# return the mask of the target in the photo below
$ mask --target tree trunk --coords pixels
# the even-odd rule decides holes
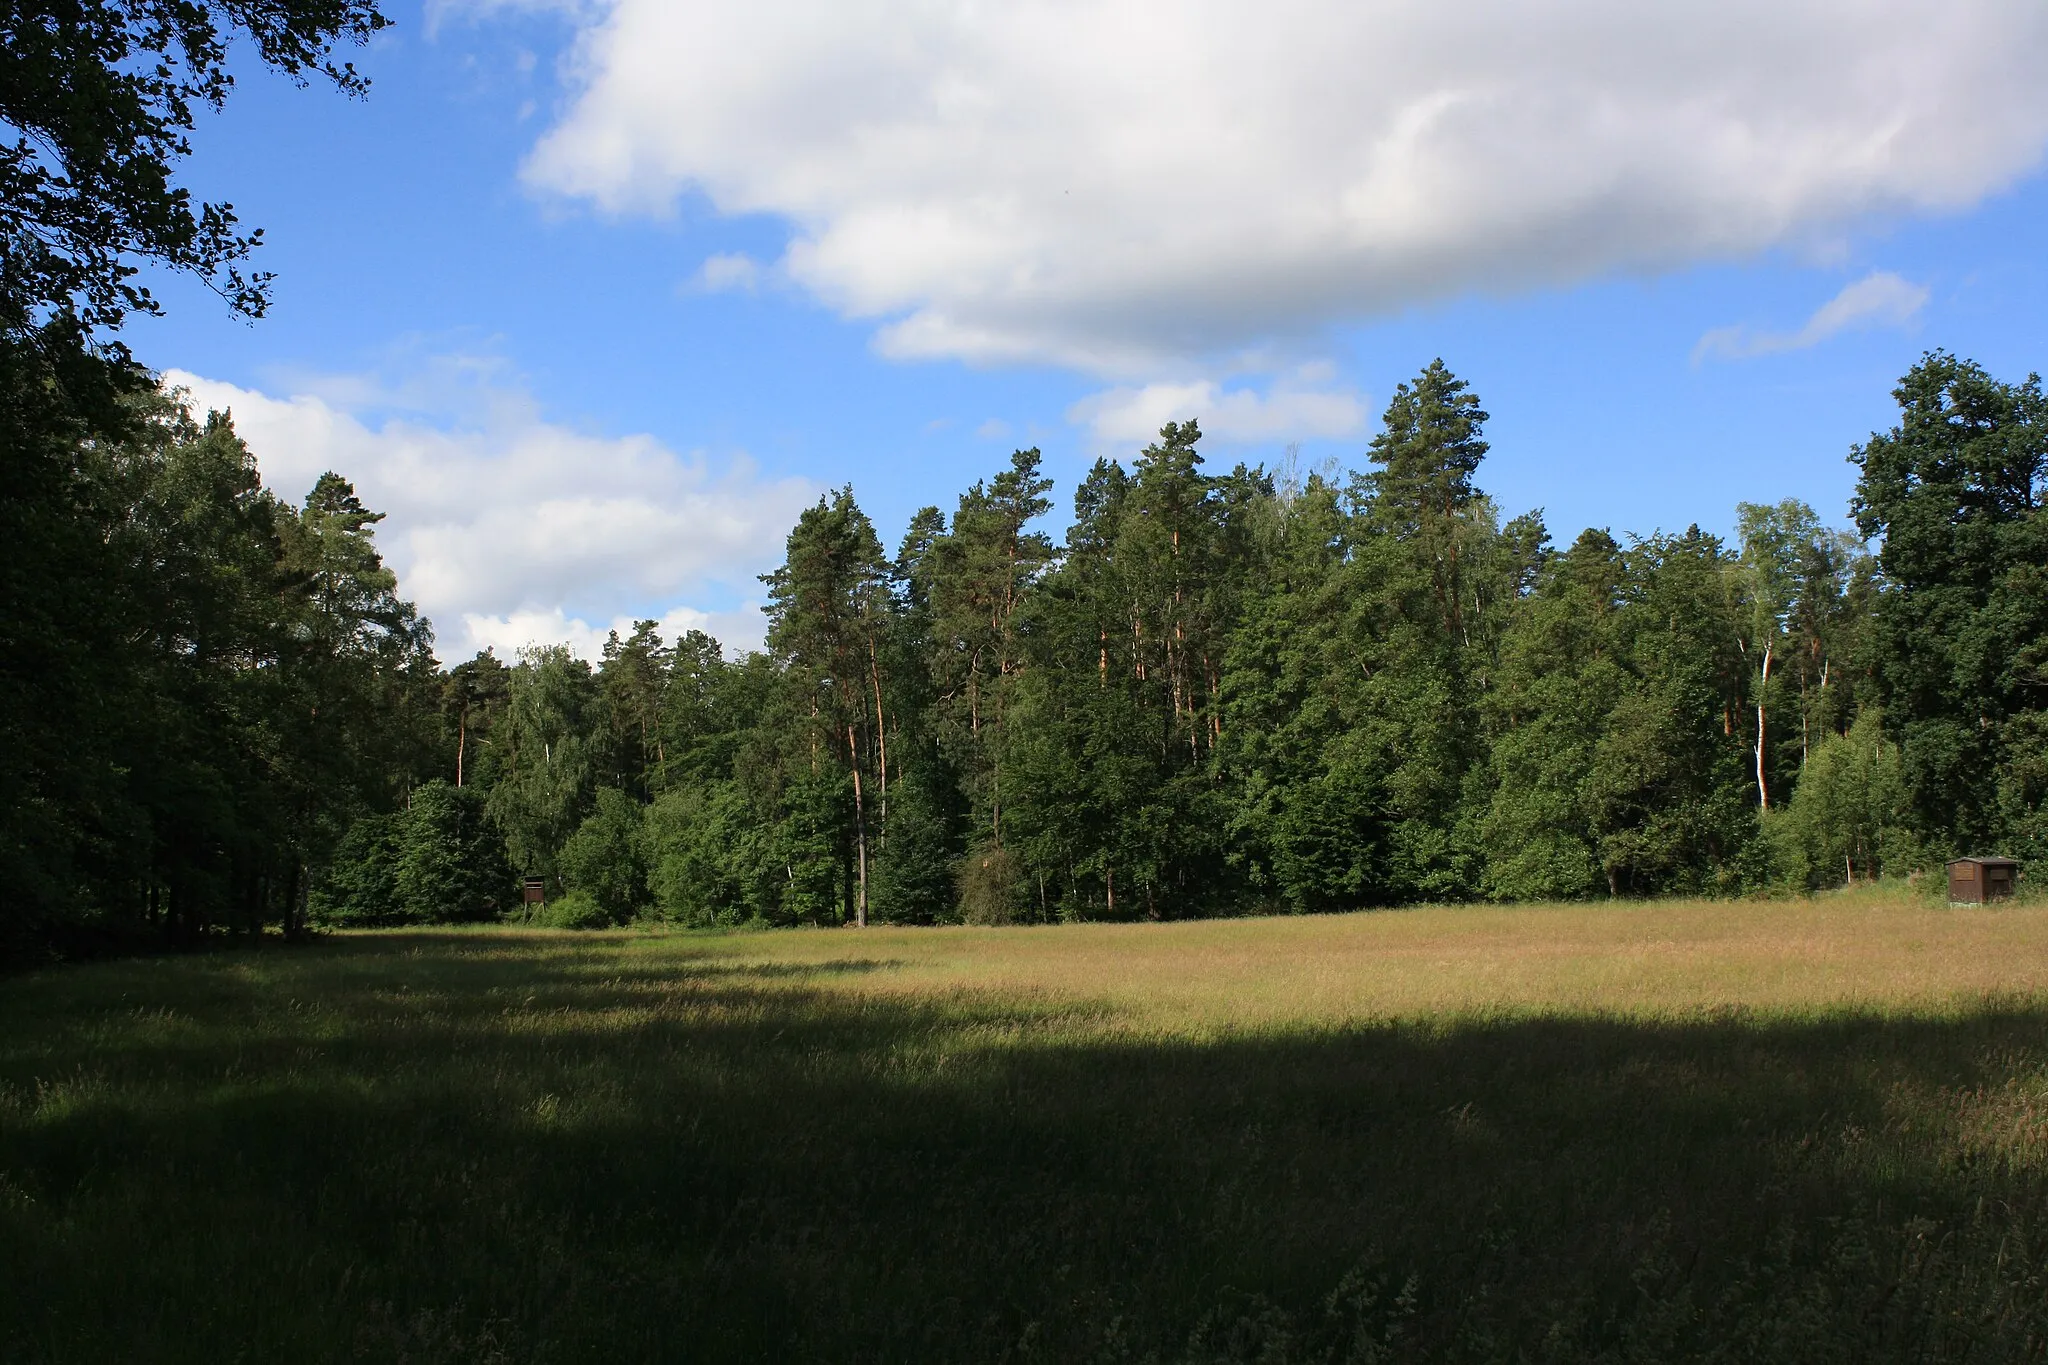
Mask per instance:
[[[296,941],[303,937],[306,902],[309,890],[307,869],[302,862],[294,862],[287,886],[282,913],[283,936],[289,941]]]
[[[871,634],[869,638],[870,673],[876,709],[875,725],[878,749],[879,810],[885,842],[888,822],[887,807],[888,769],[886,743],[886,723],[875,642]]]
[[[868,905],[868,874],[865,835],[863,792],[854,728],[849,722],[847,733],[855,799],[856,827],[856,849],[858,880],[855,908],[856,927],[865,928]]]
[[[1767,687],[1772,659],[1772,647],[1767,644],[1763,654],[1760,686],[1757,701],[1757,716],[1758,730],[1755,753],[1756,780],[1759,793],[1760,808],[1768,810],[1769,804],[1765,768],[1766,740],[1766,713],[1764,694]]]

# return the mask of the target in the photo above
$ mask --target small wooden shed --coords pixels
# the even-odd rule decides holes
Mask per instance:
[[[523,879],[522,894],[523,903],[528,906],[544,904],[544,879],[540,877],[528,877]]]
[[[2019,864],[2011,858],[1979,856],[1954,859],[1947,864],[1948,884],[1948,898],[1951,904],[1981,904],[2010,898],[2013,894]]]

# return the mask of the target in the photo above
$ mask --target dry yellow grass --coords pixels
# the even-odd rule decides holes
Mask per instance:
[[[1793,902],[1435,908],[1327,917],[1039,928],[588,934],[490,929],[341,934],[309,948],[231,951],[40,972],[0,990],[0,1359],[30,1361],[996,1360],[1333,1365],[1338,1361],[2000,1361],[2048,1355],[2048,909],[1947,910],[1893,891]]]
[[[676,959],[707,963],[837,995],[930,998],[969,995],[1012,1003],[1086,1007],[1099,1026],[1194,1038],[1242,1030],[1332,1029],[1379,1021],[1466,1018],[1474,1015],[1577,1014],[1654,1018],[1733,1008],[1804,1015],[1845,1010],[1927,1015],[2048,990],[2048,908],[1949,909],[1895,892],[1862,891],[1797,901],[1677,901],[1627,905],[1434,907],[1368,914],[1063,927],[835,930],[718,936],[645,934],[531,934],[558,947],[583,942],[593,950],[588,973],[659,972]],[[485,931],[476,950],[519,952],[520,931]]]

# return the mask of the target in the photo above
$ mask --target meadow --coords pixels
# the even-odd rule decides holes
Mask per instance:
[[[495,929],[374,933],[46,970],[0,980],[0,1357],[10,1361],[537,1361],[769,1360],[1182,1362],[2026,1360],[2048,1355],[2048,909],[1946,910],[1899,892],[1800,901],[1425,909],[1340,916],[1050,928],[579,934]]]

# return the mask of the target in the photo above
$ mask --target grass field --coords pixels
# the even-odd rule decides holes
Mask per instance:
[[[60,969],[0,981],[0,1357],[10,1361],[871,1361],[2016,1360],[2048,1356],[2048,910],[1949,911],[1870,894],[1810,902],[1458,909],[1168,925],[691,935],[415,931]]]

